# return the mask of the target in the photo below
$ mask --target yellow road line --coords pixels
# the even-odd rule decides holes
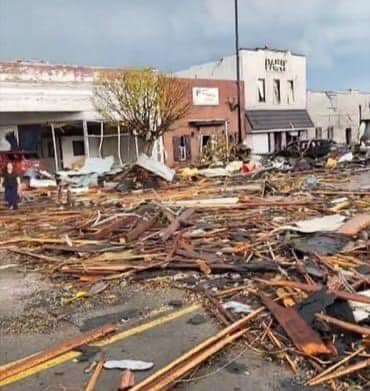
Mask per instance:
[[[114,335],[94,344],[96,346],[102,347],[144,332],[150,329],[169,322],[202,308],[200,305],[194,305],[169,314],[149,322],[130,329]],[[16,382],[28,377],[76,358],[81,354],[75,351],[71,351],[46,362],[31,368],[16,375],[10,377],[0,382],[0,387]],[[22,361],[23,359],[5,365],[0,367],[0,371],[3,370],[17,362]]]

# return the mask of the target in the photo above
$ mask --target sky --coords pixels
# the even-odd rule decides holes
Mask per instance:
[[[151,66],[167,71],[186,69],[190,65],[216,60],[234,52],[234,0],[0,0],[0,61],[27,60],[43,60],[52,63],[104,66]],[[370,91],[370,0],[239,0],[240,18],[240,47],[268,47],[286,49],[307,55],[308,69],[308,88],[317,90],[344,89],[350,88]]]

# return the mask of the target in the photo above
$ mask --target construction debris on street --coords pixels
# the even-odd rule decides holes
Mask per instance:
[[[6,249],[9,260],[20,263],[26,270],[39,271],[56,284],[71,284],[70,296],[59,304],[66,305],[75,300],[84,300],[112,289],[123,281],[132,284],[158,281],[187,291],[218,321],[220,331],[134,386],[133,365],[115,363],[128,370],[123,375],[121,389],[142,390],[163,390],[171,386],[209,358],[238,340],[263,356],[270,357],[286,366],[308,386],[324,384],[338,390],[353,384],[369,387],[370,301],[369,233],[370,223],[370,189],[359,186],[364,178],[370,178],[370,169],[353,163],[337,169],[320,168],[307,171],[259,170],[250,174],[205,178],[195,171],[190,175],[173,179],[172,173],[150,165],[150,159],[124,173],[112,175],[106,180],[117,184],[106,188],[92,187],[83,192],[75,192],[67,202],[55,187],[30,190],[25,194],[26,214],[2,209],[0,224],[1,249]],[[115,326],[108,322],[102,327],[65,342],[0,370],[0,382],[25,370],[115,331]],[[90,380],[93,390],[101,371],[114,361],[100,360]],[[136,186],[141,180],[146,186]]]

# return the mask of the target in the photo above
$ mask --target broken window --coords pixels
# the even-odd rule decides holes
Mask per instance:
[[[334,128],[335,127],[331,126],[327,128],[327,137],[330,141],[331,140],[334,138]]]
[[[288,104],[293,104],[295,99],[294,94],[294,84],[293,80],[288,80],[287,83],[288,90],[287,101]]]
[[[181,136],[179,137],[173,137],[173,146],[174,160],[177,161],[186,161],[191,160],[191,143],[190,136]]]
[[[76,140],[72,142],[73,156],[81,156],[85,155],[85,150],[84,141]]]
[[[322,139],[322,127],[316,127],[315,130],[315,138],[320,139]]]
[[[281,102],[280,82],[280,80],[278,79],[274,79],[273,82],[273,103],[276,104],[280,104]]]
[[[266,96],[265,83],[265,79],[258,79],[257,83],[258,91],[258,101],[261,102],[266,102]]]

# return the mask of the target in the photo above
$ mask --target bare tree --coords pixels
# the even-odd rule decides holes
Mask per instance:
[[[155,140],[171,130],[175,122],[184,117],[190,108],[190,100],[188,96],[186,82],[171,76],[165,75],[151,69],[143,69],[141,70],[114,70],[101,72],[98,76],[95,84],[94,101],[95,108],[106,120],[119,122],[123,130],[138,137],[143,140],[145,153],[150,156]]]

